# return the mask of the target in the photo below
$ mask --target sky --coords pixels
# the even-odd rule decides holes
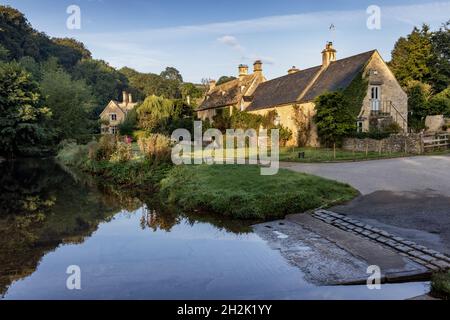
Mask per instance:
[[[237,75],[237,66],[241,63],[251,66],[257,58],[263,61],[264,75],[269,79],[284,75],[291,66],[304,69],[321,64],[321,53],[327,41],[333,41],[338,59],[375,49],[388,61],[395,43],[400,36],[405,36],[415,27],[427,22],[434,30],[450,18],[450,1],[414,0],[344,0],[340,1],[260,0],[178,0],[120,0],[0,0],[1,4],[9,5],[23,12],[33,27],[53,37],[71,37],[83,42],[92,53],[94,58],[104,60],[118,68],[127,66],[142,72],[160,73],[166,66],[172,66],[181,71],[185,81],[199,82],[204,78],[218,79],[222,75]],[[71,4],[80,8],[80,29],[67,28],[67,20],[72,21],[72,11],[66,13]],[[374,5],[379,8],[380,15],[374,16],[374,11],[367,8]]]

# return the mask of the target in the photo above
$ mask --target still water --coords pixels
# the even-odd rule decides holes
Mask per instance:
[[[91,178],[73,172],[50,160],[24,160],[0,164],[0,294],[3,299],[402,299],[424,294],[429,290],[426,283],[384,285],[381,290],[369,290],[364,286],[348,286],[330,287],[316,286],[305,281],[302,272],[284,259],[278,251],[272,249],[251,230],[250,222],[233,221],[200,213],[181,214],[162,208],[154,198],[151,191],[127,193],[100,184]],[[81,290],[67,290],[66,281],[70,275],[66,273],[68,266],[79,266],[81,273]]]

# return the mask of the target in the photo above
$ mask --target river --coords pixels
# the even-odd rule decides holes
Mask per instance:
[[[67,169],[52,160],[29,160],[0,163],[0,294],[3,299],[403,299],[423,294],[428,291],[427,283],[383,285],[381,290],[370,290],[365,286],[316,286],[305,281],[302,271],[291,264],[252,231],[251,222],[234,221],[202,213],[176,213],[159,205],[151,191],[137,190],[125,192],[100,183],[94,179]],[[79,286],[74,289],[72,285],[74,265]]]

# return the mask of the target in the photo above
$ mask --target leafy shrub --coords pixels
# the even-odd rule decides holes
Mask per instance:
[[[381,130],[386,133],[392,134],[396,134],[399,133],[403,131],[399,124],[397,122],[393,122],[393,121],[389,123],[383,126],[382,126]]]
[[[275,128],[278,129],[279,129],[279,135],[280,145],[282,146],[286,146],[287,142],[291,139],[293,134],[291,130],[289,128],[279,125]]]
[[[79,167],[83,166],[88,157],[88,146],[84,145],[78,145],[73,142],[67,142],[58,153],[56,158],[65,164]]]
[[[152,134],[147,137],[142,138],[138,140],[138,144],[141,152],[148,159],[159,161],[168,161],[171,156],[171,142],[169,138],[163,135],[159,134]]]
[[[448,300],[450,299],[450,271],[447,271],[447,273],[439,273],[433,274],[431,281],[431,294],[436,297],[441,299]]]
[[[116,151],[117,141],[117,137],[114,135],[109,135],[109,134],[101,137],[99,141],[96,149],[95,158],[96,161],[109,160],[114,152]]]
[[[131,144],[122,142],[118,142],[116,146],[116,149],[110,158],[110,161],[123,163],[131,160],[133,155],[132,151]]]
[[[327,146],[340,143],[345,136],[347,136],[356,130],[356,121],[346,97],[342,92],[334,92],[330,93],[326,93],[320,96],[315,100],[317,113],[314,117],[315,124],[316,122],[319,137],[322,143]]]

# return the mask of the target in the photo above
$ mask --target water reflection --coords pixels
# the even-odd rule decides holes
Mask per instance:
[[[263,240],[251,231],[250,222],[235,221],[201,212],[182,213],[173,208],[166,208],[151,190],[122,190],[61,166],[50,160],[26,160],[0,164],[0,292],[5,299],[131,299],[356,299],[400,299],[425,293],[427,289],[423,283],[399,285],[385,285],[382,290],[369,290],[364,286],[318,287],[305,281],[302,271],[292,265],[276,250],[271,249]],[[79,265],[82,271],[82,290],[66,290],[66,267],[74,264]]]
[[[152,232],[161,231],[170,232],[174,226],[184,221],[191,225],[199,221],[215,225],[218,229],[236,233],[250,232],[249,223],[228,220],[215,216],[197,213],[187,215],[162,207],[159,200],[150,190],[123,191],[107,184],[99,184],[98,180],[66,168],[51,160],[26,160],[0,163],[0,256],[0,295],[4,295],[13,281],[29,276],[35,271],[42,257],[62,244],[81,244],[96,231],[100,223],[110,221],[118,213],[123,211],[140,213],[140,227]]]

